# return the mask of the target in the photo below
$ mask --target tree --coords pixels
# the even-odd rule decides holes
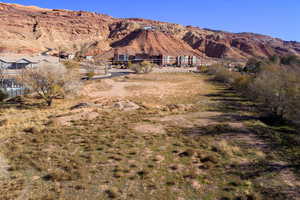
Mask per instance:
[[[4,87],[4,81],[7,77],[7,75],[5,71],[5,69],[6,68],[0,67],[0,101],[2,101],[7,98],[8,98],[8,95],[5,91],[3,87]]]
[[[134,71],[134,72],[138,74],[149,73],[153,70],[154,65],[151,62],[147,61],[143,61],[142,63],[138,64],[133,64],[130,69]]]
[[[62,64],[45,64],[37,68],[25,70],[23,76],[19,77],[19,81],[32,91],[36,93],[46,102],[48,106],[51,106],[54,99],[60,97],[65,97],[70,94],[75,94],[80,90],[78,90],[81,85],[79,78],[77,74],[67,70]]]
[[[300,58],[295,55],[288,55],[290,56],[286,56],[281,59],[281,64],[286,65],[300,65]]]
[[[2,87],[5,79],[6,79],[6,74],[7,76],[5,68],[1,67],[0,68],[0,89]]]
[[[279,65],[281,61],[280,57],[276,55],[274,55],[270,57],[269,60],[271,64],[275,65]]]
[[[0,88],[0,102],[1,102],[7,98],[9,97],[7,93]]]
[[[250,87],[251,91],[249,94],[254,95],[254,97],[264,104],[265,108],[268,108],[271,112],[271,114],[281,119],[294,119],[294,117],[300,114],[300,104],[299,106],[300,98],[300,84],[299,75],[295,70],[290,71],[279,66],[267,66],[264,70],[260,72],[254,80]]]
[[[80,68],[80,62],[79,62],[72,60],[66,60],[68,61],[64,61],[63,63],[65,67],[69,70],[79,70]]]
[[[91,79],[95,76],[96,72],[97,65],[96,64],[94,61],[89,61],[85,63],[86,75],[88,79]]]

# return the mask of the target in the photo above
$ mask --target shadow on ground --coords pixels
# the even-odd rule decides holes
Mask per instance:
[[[231,165],[226,173],[238,175],[242,180],[249,180],[255,183],[257,192],[261,194],[264,199],[300,199],[300,187],[296,184],[279,184],[272,185],[273,176],[280,174],[285,176],[286,181],[299,181],[300,173],[300,138],[297,129],[289,127],[274,127],[264,124],[259,116],[259,105],[241,97],[233,89],[221,89],[215,93],[206,95],[212,99],[212,107],[211,111],[223,113],[223,114],[210,118],[214,121],[219,123],[215,125],[203,126],[183,129],[183,133],[187,135],[208,135],[216,137],[216,139],[225,139],[231,141],[238,141],[241,148],[249,148],[258,149],[264,152],[269,159],[264,161],[257,160],[239,165]],[[246,121],[257,122],[257,124],[243,125]],[[287,174],[291,173],[294,180],[288,180],[291,179]],[[233,126],[238,123],[241,126]]]

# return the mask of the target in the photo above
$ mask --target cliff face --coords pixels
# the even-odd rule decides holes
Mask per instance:
[[[47,49],[48,48],[63,49],[67,50],[72,49],[76,50],[83,44],[98,42],[100,43],[99,48],[104,51],[110,48],[107,40],[109,33],[110,35],[109,25],[113,20],[111,17],[84,12],[76,12],[61,10],[55,10],[35,9],[19,6],[0,4],[0,31],[1,37],[0,42],[0,46],[2,50],[22,52],[39,52]]]
[[[254,56],[265,57],[276,54],[280,55],[289,54],[295,54],[300,55],[300,43],[294,42],[289,42],[267,36],[249,33],[242,33],[236,34],[193,27],[190,26],[186,27],[181,25],[141,19],[118,19],[105,15],[87,12],[50,9],[45,9],[34,7],[28,7],[11,4],[0,3],[0,52],[34,53],[46,51],[48,49],[61,50],[71,52],[77,52],[83,49],[85,54],[99,55],[100,54],[106,57],[112,56],[113,52],[116,48],[121,52],[147,54],[190,55],[196,55],[205,57],[245,59]],[[144,27],[150,27],[151,30],[144,30]]]

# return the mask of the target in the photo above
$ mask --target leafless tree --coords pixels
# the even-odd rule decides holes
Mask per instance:
[[[144,74],[152,72],[154,67],[154,64],[153,64],[148,61],[143,61],[142,63],[138,64],[134,64],[130,66],[130,69],[134,71],[135,73],[140,74]]]
[[[8,97],[8,96],[3,87],[4,87],[4,80],[7,78],[6,69],[2,67],[0,67],[0,101],[1,101]]]
[[[273,114],[283,119],[293,119],[295,116],[300,114],[300,84],[299,75],[295,70],[290,71],[284,68],[277,66],[269,66],[264,69],[254,80],[250,87],[252,96],[253,95],[263,103],[271,112]]]
[[[35,92],[43,99],[44,99],[48,106],[51,106],[54,99],[60,97],[64,97],[70,94],[74,94],[78,93],[81,84],[77,75],[71,71],[69,71],[61,64],[44,64],[34,69],[30,69],[26,70],[20,79],[25,86],[34,92]]]
[[[7,77],[6,69],[4,67],[0,67],[0,87],[2,87],[4,82],[4,81]]]

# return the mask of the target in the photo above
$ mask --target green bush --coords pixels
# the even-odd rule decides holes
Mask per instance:
[[[91,71],[92,72],[88,72],[86,75],[88,79],[92,79],[95,75],[95,72]]]
[[[209,71],[208,66],[198,66],[197,69],[200,73],[208,73],[208,69]]]

